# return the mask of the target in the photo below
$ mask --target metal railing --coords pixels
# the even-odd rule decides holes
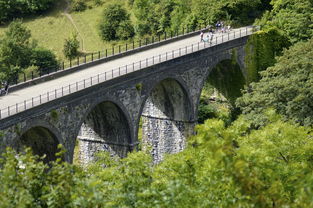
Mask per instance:
[[[141,39],[131,41],[121,45],[113,45],[101,51],[94,52],[88,53],[82,56],[80,56],[67,62],[61,62],[58,67],[47,67],[37,72],[32,71],[28,73],[23,72],[19,73],[15,80],[11,82],[10,81],[11,85],[15,85],[30,81],[37,78],[50,75],[49,74],[70,69],[80,66],[84,64],[97,61],[102,59],[109,58],[113,57],[120,54],[130,52],[142,48],[146,46],[160,43],[167,40],[170,40],[197,32],[207,28],[202,29],[200,24],[199,28],[190,29],[186,28],[183,28],[179,30],[168,32],[161,33],[155,36],[152,36]]]
[[[251,27],[247,28],[231,31],[233,32],[224,33],[223,35],[214,37],[211,43],[205,42],[198,42],[185,47],[174,50],[148,58],[120,67],[111,70],[74,83],[70,83],[60,88],[52,90],[40,95],[16,104],[12,105],[0,110],[0,119],[2,119],[13,115],[48,102],[79,91],[98,84],[129,73],[140,70],[147,67],[167,61],[176,58],[216,45],[252,34],[256,29]]]

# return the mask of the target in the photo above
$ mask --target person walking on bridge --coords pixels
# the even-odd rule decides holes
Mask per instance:
[[[9,94],[8,93],[9,86],[9,82],[7,81],[8,82],[2,83],[2,87],[4,87],[0,89],[0,95],[4,94],[5,95]]]
[[[200,42],[203,42],[204,41],[203,37],[204,35],[203,31],[201,31],[200,36]]]

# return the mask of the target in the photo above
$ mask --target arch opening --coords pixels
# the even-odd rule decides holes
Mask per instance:
[[[184,149],[186,143],[186,139],[193,131],[194,123],[191,118],[191,106],[190,101],[186,92],[180,84],[176,80],[170,79],[166,79],[157,84],[150,93],[144,105],[141,117],[142,134],[138,134],[142,136],[142,143],[143,149],[150,149],[154,163],[158,163],[164,158],[164,154],[176,153]]]
[[[74,152],[74,163],[85,165],[94,160],[97,152],[102,151],[107,151],[113,156],[126,157],[128,152],[132,150],[131,141],[131,135],[129,125],[126,117],[122,110],[115,104],[109,101],[105,101],[95,106],[88,114],[82,124],[77,139],[76,146]]]
[[[20,138],[21,146],[26,147],[30,147],[35,155],[37,155],[41,156],[45,155],[45,157],[43,160],[44,163],[49,163],[50,161],[54,161],[57,159],[56,154],[59,150],[58,149],[58,145],[59,143],[57,137],[48,129],[44,127],[38,126],[31,128],[24,133]]]
[[[246,83],[245,78],[239,65],[236,61],[228,59],[220,62],[214,67],[208,76],[206,80],[202,89],[199,101],[198,112],[198,123],[204,123],[205,119],[215,118],[219,118],[223,120],[228,124],[232,122],[236,118],[238,114],[238,110],[235,106],[235,102],[237,98],[241,96],[241,91]]]

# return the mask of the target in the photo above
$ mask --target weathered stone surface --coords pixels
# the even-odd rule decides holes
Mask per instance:
[[[143,116],[143,141],[153,147],[152,152],[155,162],[161,161],[165,153],[175,153],[181,151],[186,145],[186,138],[193,132],[193,128],[197,119],[197,110],[200,96],[204,83],[214,66],[223,60],[235,58],[245,74],[243,61],[245,56],[243,48],[248,38],[244,37],[199,51],[116,78],[49,102],[1,120],[0,127],[0,151],[4,151],[5,147],[10,146],[20,151],[22,144],[31,146],[36,153],[36,149],[46,150],[50,158],[55,149],[49,147],[54,147],[56,143],[62,144],[67,151],[64,159],[72,163],[75,144],[78,137],[81,152],[80,157],[87,162],[91,160],[97,150],[106,150],[113,154],[123,157],[137,146],[138,142],[139,117]],[[44,140],[38,145],[33,144],[39,140]],[[34,134],[34,142],[31,141]],[[41,145],[46,143],[45,148]]]
[[[191,113],[192,111],[190,101],[185,89],[176,81],[172,79],[166,79],[159,83],[155,87],[151,92],[147,100],[142,114],[143,118],[142,134],[143,146],[145,148],[151,148],[151,152],[155,163],[160,162],[163,158],[164,154],[176,153],[184,149],[186,142],[186,138],[191,135],[194,121],[192,121]]]

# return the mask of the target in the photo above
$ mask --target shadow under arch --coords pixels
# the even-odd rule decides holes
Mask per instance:
[[[221,102],[227,103],[230,113],[231,120],[235,118],[238,110],[235,106],[235,102],[237,98],[241,96],[241,90],[245,88],[246,80],[241,67],[237,60],[231,59],[223,59],[213,65],[206,75],[202,85],[201,92],[198,99],[198,120],[201,124],[206,119],[214,117],[214,113],[207,115],[203,117],[203,106],[218,102],[223,103]]]
[[[142,107],[141,117],[142,121],[142,141],[143,149],[152,148],[150,149],[154,163],[158,163],[164,158],[164,154],[179,152],[185,148],[186,144],[186,140],[193,132],[194,125],[193,116],[192,103],[186,90],[182,84],[177,80],[173,78],[167,78],[157,83],[150,91]]]
[[[120,105],[112,101],[106,100],[95,104],[90,107],[81,123],[77,138],[78,140],[78,149],[74,154],[74,159],[79,160],[79,163],[86,165],[87,164],[95,159],[95,154],[100,151],[106,151],[113,155],[121,157],[126,157],[127,153],[131,151],[133,146],[132,143],[131,131],[129,123],[130,121],[129,117],[125,110]]]
[[[59,151],[58,146],[61,143],[60,138],[61,138],[59,133],[49,125],[45,125],[45,123],[40,122],[40,124],[35,122],[34,123],[34,124],[26,129],[22,131],[19,141],[18,152],[23,151],[24,146],[25,147],[30,147],[35,155],[37,155],[41,156],[45,155],[45,158],[43,160],[44,163],[48,163],[57,159],[56,155]],[[66,158],[62,158],[63,160]]]

